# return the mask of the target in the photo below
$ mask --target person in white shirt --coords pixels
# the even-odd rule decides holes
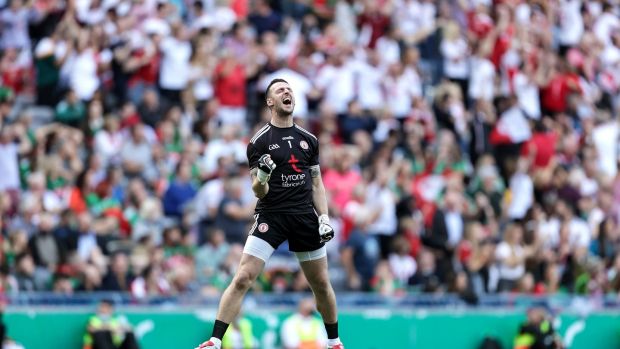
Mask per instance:
[[[162,53],[162,58],[160,72],[159,83],[162,90],[162,94],[173,104],[181,104],[181,93],[188,85],[190,77],[190,62],[192,51],[191,45],[186,36],[186,32],[183,26],[178,24],[172,28],[173,36],[164,39],[160,46]]]
[[[539,90],[544,81],[543,80],[542,72],[536,69],[534,65],[526,61],[522,70],[515,75],[512,82],[513,86],[513,90],[517,97],[518,105],[522,111],[526,113],[529,118],[537,120],[541,118],[541,108],[540,103]]]
[[[100,80],[98,74],[99,65],[104,65],[110,62],[112,58],[112,54],[108,49],[99,52],[93,44],[92,37],[89,32],[83,30],[78,37],[77,42],[77,50],[71,59],[65,62],[65,66],[67,66],[69,74],[69,83],[71,88],[82,101],[88,101],[92,99],[95,93],[100,88]]]
[[[532,254],[530,250],[522,246],[523,232],[523,227],[518,224],[510,224],[504,231],[504,240],[498,244],[495,251],[495,258],[498,264],[499,279],[498,290],[500,292],[512,291],[516,286],[518,281],[525,273],[525,259]]]
[[[400,47],[399,40],[401,34],[396,26],[391,26],[393,27],[389,28],[386,34],[378,39],[376,45],[376,51],[381,53],[380,58],[383,65],[387,66],[401,61],[401,51]]]
[[[483,44],[479,44],[475,51],[475,55],[470,58],[470,65],[472,66],[474,73],[470,76],[468,93],[471,100],[476,100],[481,99],[488,102],[491,102],[495,96],[495,67],[492,62],[488,59],[488,47]]]
[[[459,84],[463,96],[467,96],[467,80],[469,76],[469,49],[467,43],[461,34],[458,24],[454,22],[449,22],[444,27],[443,33],[444,37],[440,45],[440,51],[444,59],[444,73],[447,78]]]
[[[393,240],[393,252],[389,254],[388,261],[390,269],[395,278],[401,282],[401,284],[406,285],[408,281],[417,271],[417,262],[410,254],[411,248],[406,238],[402,236],[399,236]]]
[[[123,145],[123,137],[120,131],[120,123],[117,117],[107,117],[105,120],[104,128],[95,134],[94,145],[94,152],[100,155],[103,164],[106,165],[112,162],[118,162],[121,149]]]
[[[40,15],[30,6],[26,7],[23,0],[11,0],[8,8],[6,8],[0,12],[0,49],[14,48],[21,49],[30,49],[30,39],[28,31],[29,22],[36,20]]]
[[[328,58],[327,64],[322,67],[319,71],[315,81],[316,86],[323,94],[323,99],[325,104],[329,109],[337,114],[345,113],[348,107],[348,103],[353,100],[356,94],[355,71],[348,54],[341,50],[332,54]]]
[[[561,0],[559,6],[559,29],[558,38],[560,45],[564,47],[560,50],[566,51],[566,48],[576,46],[579,42],[584,32],[584,24],[583,17],[581,13],[582,1],[580,0]]]
[[[435,21],[437,10],[435,2],[431,0],[400,0],[396,2],[395,20],[396,24],[402,33],[405,41],[412,43],[416,43],[421,37],[435,29]]]
[[[374,181],[368,186],[367,193],[367,198],[372,198],[368,203],[374,212],[377,212],[377,218],[371,223],[367,227],[369,234],[378,236],[381,247],[381,252],[383,257],[387,257],[392,246],[393,237],[397,230],[398,224],[396,213],[396,200],[388,185],[390,177],[390,171],[382,171],[377,173]],[[384,167],[388,166],[386,163]]]
[[[587,222],[576,215],[576,207],[572,204],[563,199],[558,199],[556,206],[556,211],[561,221],[565,222],[568,226],[568,238],[571,246],[578,248],[588,248],[591,240],[591,232]]]
[[[238,131],[235,125],[224,125],[222,127],[220,137],[212,140],[207,144],[202,161],[202,165],[203,169],[207,175],[211,174],[218,170],[218,159],[229,156],[233,157],[236,163],[242,163],[246,161],[246,145],[235,136]]]
[[[616,29],[620,28],[620,19],[613,11],[613,5],[605,1],[602,8],[603,12],[596,19],[593,28],[593,30],[596,36],[601,43],[606,46],[611,44],[611,33]]]
[[[617,173],[617,153],[618,139],[620,131],[617,122],[614,120],[607,122],[601,123],[595,127],[592,133],[592,141],[596,149],[598,156],[598,168],[606,177],[613,178]]]
[[[414,99],[422,96],[422,88],[421,81],[416,71],[411,69],[405,70],[401,62],[396,62],[389,67],[388,74],[384,79],[384,88],[386,95],[385,104],[392,115],[398,119],[404,119],[410,114]]]
[[[532,179],[528,174],[529,160],[525,158],[520,158],[517,162],[517,171],[511,176],[509,184],[510,188],[511,198],[507,208],[507,216],[512,219],[520,219],[524,218],[534,202],[534,185]]]
[[[0,129],[0,167],[2,170],[2,174],[0,177],[0,191],[13,190],[20,190],[20,183],[19,162],[18,155],[30,150],[30,146],[24,143],[25,136],[25,132],[21,131],[20,127],[16,126],[5,126]],[[18,143],[18,139],[22,144]]]
[[[367,48],[365,54],[357,54],[353,63],[355,68],[355,78],[358,86],[357,93],[357,98],[362,108],[366,110],[377,111],[383,108],[385,104],[385,97],[383,87],[383,83],[385,76],[385,70],[381,63],[379,51]]]

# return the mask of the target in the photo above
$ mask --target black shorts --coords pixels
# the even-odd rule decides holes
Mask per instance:
[[[307,252],[317,250],[326,245],[320,242],[318,218],[315,213],[297,214],[268,213],[255,213],[255,222],[251,229],[249,234],[264,240],[276,249],[287,239],[289,243],[289,250],[293,252]]]

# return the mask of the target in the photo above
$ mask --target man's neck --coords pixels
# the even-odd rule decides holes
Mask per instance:
[[[279,128],[285,128],[292,127],[294,123],[293,124],[293,119],[292,115],[291,115],[284,117],[277,116],[273,115],[271,119],[271,124]]]

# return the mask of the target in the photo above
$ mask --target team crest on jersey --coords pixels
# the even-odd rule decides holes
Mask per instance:
[[[262,223],[260,224],[259,224],[258,228],[259,232],[263,233],[267,231],[269,228],[268,224],[266,223]]]
[[[309,146],[307,142],[303,140],[301,142],[300,140],[300,145],[302,149],[307,150],[308,150]]]

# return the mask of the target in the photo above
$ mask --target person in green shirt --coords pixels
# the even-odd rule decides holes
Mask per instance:
[[[72,90],[70,90],[62,101],[56,106],[55,115],[55,120],[66,125],[71,126],[79,129],[86,115],[86,110],[85,106],[83,102],[79,100],[76,93]]]
[[[87,325],[87,330],[83,338],[83,349],[139,349],[139,347],[132,330],[131,326],[127,323],[125,319],[114,314],[113,302],[109,300],[102,300],[99,304],[97,313],[89,318]]]

